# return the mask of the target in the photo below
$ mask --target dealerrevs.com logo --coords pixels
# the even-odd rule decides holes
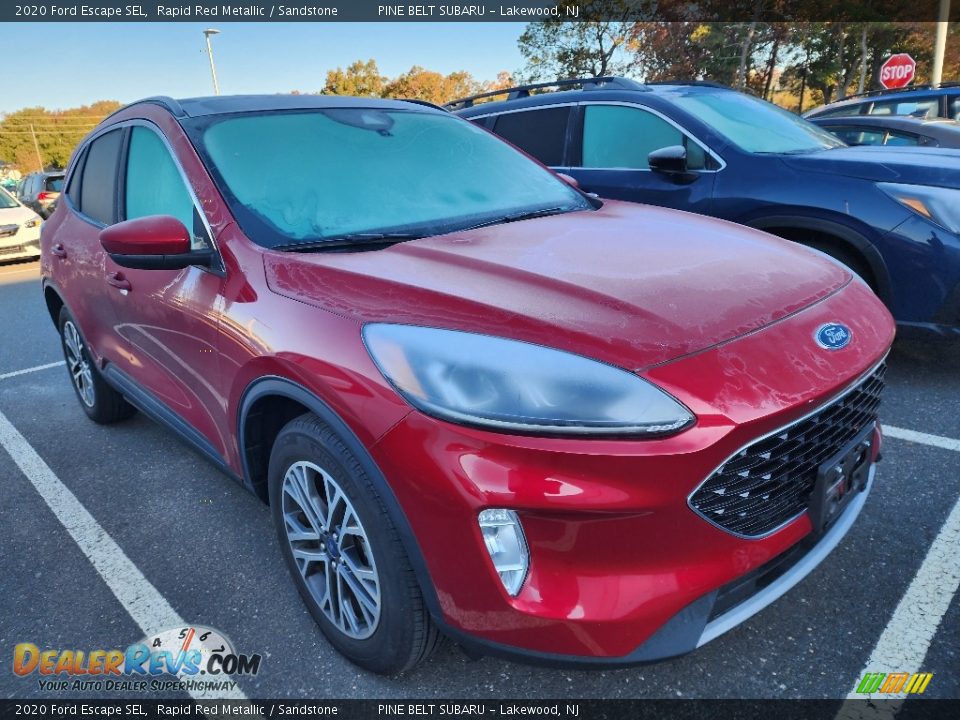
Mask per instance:
[[[230,677],[240,675],[255,675],[259,672],[262,659],[261,654],[238,654],[228,639],[215,629],[201,626],[192,626],[166,630],[129,646],[125,649],[42,649],[32,642],[19,643],[15,646],[13,656],[13,673],[22,677],[36,676],[41,690],[100,691],[231,691],[237,684]]]

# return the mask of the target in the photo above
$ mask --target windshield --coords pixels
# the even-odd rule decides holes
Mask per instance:
[[[431,112],[356,108],[214,116],[191,129],[191,135],[226,196],[243,230],[256,242],[270,247],[312,243],[350,236],[390,233],[409,237],[441,234],[524,212],[581,210],[593,207],[581,194],[489,133],[453,116]]]
[[[15,208],[19,206],[17,202],[4,188],[0,187],[0,209],[6,209]]]
[[[682,108],[716,130],[745,151],[755,153],[804,153],[845,146],[844,142],[800,117],[769,103],[739,92],[698,92],[678,95],[675,102]]]

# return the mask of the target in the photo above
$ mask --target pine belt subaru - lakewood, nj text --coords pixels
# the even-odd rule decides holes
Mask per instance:
[[[609,665],[653,660],[692,651],[769,604],[811,571],[848,531],[870,491],[881,438],[877,413],[894,325],[882,302],[841,264],[817,252],[729,222],[669,210],[592,198],[481,128],[441,110],[403,101],[280,95],[141,101],[112,114],[81,143],[70,164],[63,197],[42,232],[42,287],[82,409],[96,422],[117,421],[139,409],[166,426],[270,505],[284,556],[300,594],[329,641],[356,664],[386,674],[412,667],[445,635],[476,651],[543,661]]]

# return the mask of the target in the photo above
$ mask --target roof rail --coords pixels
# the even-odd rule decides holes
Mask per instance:
[[[153,96],[129,103],[119,108],[102,119],[106,120],[123,111],[131,107],[141,104],[155,104],[165,108],[176,117],[185,117],[186,113],[178,101],[168,96]]]
[[[646,86],[628,78],[610,76],[599,77],[560,79],[555,81],[529,84],[486,92],[455,100],[445,104],[445,108],[452,111],[472,107],[477,100],[507,94],[508,100],[529,97],[533,90],[549,88],[563,88],[575,86],[579,86],[584,90],[612,89],[647,90]]]
[[[445,107],[426,100],[419,99],[401,98],[400,101],[419,105],[447,112],[447,108]]]

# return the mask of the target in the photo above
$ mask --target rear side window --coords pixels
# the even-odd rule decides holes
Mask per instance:
[[[892,146],[917,146],[921,144],[921,137],[911,133],[903,133],[891,131],[888,134],[885,144]]]
[[[143,127],[134,127],[131,134],[128,153],[125,193],[125,219],[131,219],[153,215],[169,215],[178,219],[191,231],[194,249],[205,246],[202,232],[198,237],[195,219],[195,208],[192,198],[175,162],[163,141],[155,132]]]
[[[844,126],[826,126],[826,128],[832,132],[849,145],[880,145],[884,144],[885,131],[881,130]]]
[[[81,153],[77,158],[71,174],[69,183],[67,187],[66,193],[70,201],[75,208],[79,209],[80,205],[80,190],[81,178],[85,157],[85,153]]]
[[[562,166],[568,120],[570,115],[570,107],[559,107],[502,114],[496,118],[493,128],[494,132],[548,166]]]
[[[49,192],[61,192],[63,187],[64,177],[62,176],[48,176],[45,180],[45,190]]]
[[[687,142],[686,136],[674,126],[658,116],[639,108],[611,105],[589,105],[585,106],[582,155],[582,166],[586,168],[616,168],[649,169],[648,156],[650,152],[669,146],[682,145],[688,149],[688,166],[692,169],[704,169],[705,159],[703,149],[694,142]]]
[[[116,222],[117,169],[122,137],[121,131],[115,130],[102,135],[92,142],[87,152],[80,189],[80,211],[89,217],[105,224],[111,224]]]
[[[918,117],[935,117],[939,115],[939,97],[927,97],[925,98],[918,98],[882,101],[876,101],[870,111],[871,115],[910,115]]]

